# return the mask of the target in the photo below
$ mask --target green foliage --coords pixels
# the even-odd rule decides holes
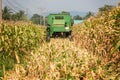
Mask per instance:
[[[39,14],[34,14],[31,18],[30,20],[35,24],[39,24],[43,25],[44,23],[43,16],[37,15]]]
[[[30,24],[24,25],[26,24],[17,24],[19,25],[14,24],[10,25],[12,24],[7,24],[3,22],[0,26],[0,60],[1,58],[0,63],[0,65],[5,65],[5,69],[8,70],[13,68],[14,64],[19,63],[23,63],[21,62],[25,55],[29,55],[31,52],[32,51],[36,49],[34,48],[38,48],[37,47],[42,45],[41,43],[43,42],[43,38],[45,37],[41,36],[39,36],[43,34],[43,28],[42,30],[37,26]],[[1,67],[0,70],[2,70]]]
[[[4,20],[8,20],[21,21],[19,20],[27,21],[27,16],[24,11],[20,10],[19,12],[14,13],[10,10],[12,9],[8,9],[10,8],[8,7],[6,5],[2,11],[2,17]]]
[[[11,12],[12,14],[11,9],[9,9],[6,5],[2,11],[2,18],[5,20],[10,20],[11,18]]]
[[[13,14],[11,18],[11,19],[15,21],[22,20],[27,21],[27,16],[26,16],[24,11],[20,10],[19,12]]]

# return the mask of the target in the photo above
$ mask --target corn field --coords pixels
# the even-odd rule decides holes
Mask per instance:
[[[31,51],[35,49],[37,47],[41,45],[40,43],[44,42],[43,41],[43,37],[45,37],[41,35],[43,35],[42,29],[36,26],[31,25],[33,24],[18,24],[17,22],[17,24],[13,22],[6,24],[8,23],[4,22],[2,24],[1,22],[0,29],[0,66],[1,64],[0,69],[1,70],[3,71],[0,71],[0,75],[3,75],[6,69],[8,69],[8,70],[12,68],[13,68],[14,64],[19,63],[24,63],[24,57],[25,55],[29,55]]]
[[[120,6],[116,6],[113,10],[109,11],[105,11],[103,14],[99,13],[96,15],[90,18],[83,23],[79,25],[74,25],[72,31],[73,29],[73,36],[74,40],[72,42],[68,40],[70,39],[64,38],[52,38],[50,43],[45,42],[45,27],[41,27],[34,25],[30,23],[24,24],[23,23],[5,22],[1,23],[0,28],[0,73],[1,79],[16,80],[119,80],[120,78]]]

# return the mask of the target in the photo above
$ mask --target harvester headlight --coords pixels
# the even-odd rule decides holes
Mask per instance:
[[[70,29],[68,28],[70,27],[65,27],[66,30]]]

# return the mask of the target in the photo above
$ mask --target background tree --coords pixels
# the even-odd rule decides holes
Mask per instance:
[[[94,13],[90,12],[88,12],[83,19],[87,19],[94,15]]]
[[[70,12],[64,11],[63,11],[60,13],[66,14],[70,14]]]
[[[19,12],[13,14],[12,16],[12,20],[21,20],[26,21],[27,20],[27,16],[24,11],[20,10]]]
[[[24,11],[20,10],[17,14],[16,12],[16,15],[19,21],[20,20],[26,20],[26,15]]]
[[[33,15],[30,20],[35,24],[39,24],[43,25],[44,23],[43,16],[41,16],[37,14],[33,14]]]
[[[12,15],[11,9],[9,9],[6,5],[2,11],[2,18],[5,20],[10,20],[11,19],[11,15]]]
[[[75,20],[82,20],[83,18],[81,16],[77,15],[72,18]]]
[[[3,10],[2,11],[2,18],[5,20],[16,20],[14,21],[22,20],[26,21],[27,20],[27,16],[24,11],[21,10],[18,12],[13,13],[9,7],[5,6]]]
[[[99,12],[102,12],[111,10],[114,6],[112,5],[104,5],[103,7],[99,8]]]

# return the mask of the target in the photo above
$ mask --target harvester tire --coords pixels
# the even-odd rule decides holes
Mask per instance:
[[[50,42],[50,36],[47,35],[46,40],[48,42]]]
[[[69,35],[69,40],[72,41],[73,41],[73,36],[71,35]]]
[[[69,37],[68,35],[70,41],[73,41],[72,31],[70,31],[69,33]]]
[[[46,35],[46,41],[49,42],[50,42],[50,37],[49,30],[47,30]]]

